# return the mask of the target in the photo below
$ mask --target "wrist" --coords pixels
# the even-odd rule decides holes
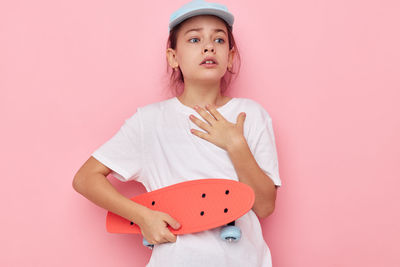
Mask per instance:
[[[145,206],[142,205],[135,202],[133,202],[132,213],[131,212],[133,219],[132,217],[131,221],[140,226],[143,225],[148,215],[151,210]]]
[[[233,141],[229,147],[228,146],[227,152],[230,153],[234,153],[239,150],[241,150],[247,146],[247,142],[244,136],[240,136],[234,140]]]

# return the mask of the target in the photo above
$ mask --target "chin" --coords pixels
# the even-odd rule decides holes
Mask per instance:
[[[210,69],[208,70],[194,71],[190,74],[195,74],[193,75],[185,75],[185,73],[183,73],[184,78],[185,76],[185,81],[187,80],[191,80],[200,82],[213,83],[218,83],[224,76],[226,72],[227,71],[223,71],[216,69]]]
[[[199,75],[195,78],[202,80],[208,80],[213,81],[211,80],[218,81],[226,74],[224,73],[226,72],[222,73],[213,72],[215,73],[208,72],[210,73],[204,73],[203,71],[202,75]]]

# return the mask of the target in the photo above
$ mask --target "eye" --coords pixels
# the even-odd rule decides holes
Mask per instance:
[[[190,41],[189,42],[191,42],[191,40],[195,40],[194,39],[198,40],[198,38],[192,38],[188,40]],[[192,43],[193,43],[194,42],[192,42]]]
[[[222,41],[218,43],[224,43],[225,41],[225,40],[221,38],[217,38],[216,40],[220,40]]]

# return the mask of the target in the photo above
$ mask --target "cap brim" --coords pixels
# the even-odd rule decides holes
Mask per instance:
[[[202,8],[204,9],[199,9],[191,11],[175,19],[169,23],[169,30],[170,30],[180,23],[189,18],[199,15],[214,15],[222,19],[227,22],[228,25],[232,27],[234,19],[233,15],[229,13],[222,10],[219,10],[207,8]]]

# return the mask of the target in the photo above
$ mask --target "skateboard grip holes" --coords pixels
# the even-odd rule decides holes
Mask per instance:
[[[227,196],[229,194],[229,190],[226,190],[225,193]]]
[[[155,201],[153,201],[152,204],[153,207],[155,205]]]
[[[226,207],[224,210],[224,213],[227,213],[228,211],[228,209]]]
[[[204,211],[201,211],[200,215],[203,216],[204,215]]]

